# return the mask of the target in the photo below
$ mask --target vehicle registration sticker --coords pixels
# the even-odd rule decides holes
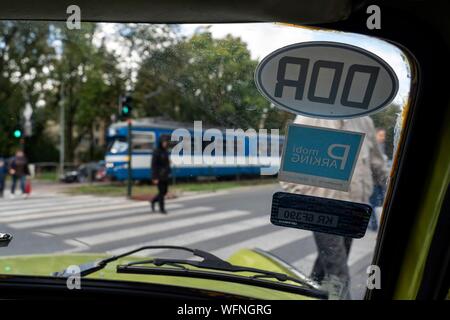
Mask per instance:
[[[272,224],[280,226],[302,229],[325,233],[334,234],[354,238],[359,238],[364,237],[372,210],[370,205],[339,200],[281,192],[277,192],[273,196],[272,202],[271,219]]]

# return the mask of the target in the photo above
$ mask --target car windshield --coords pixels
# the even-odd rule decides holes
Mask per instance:
[[[82,23],[79,29],[69,29],[65,23],[0,21],[0,133],[0,232],[11,234],[13,238],[7,247],[0,247],[0,274],[49,275],[65,266],[125,252],[145,245],[174,245],[201,249],[238,264],[251,263],[257,269],[271,269],[254,256],[269,258],[278,266],[288,266],[326,291],[334,281],[341,290],[332,294],[339,299],[361,299],[366,289],[366,271],[371,262],[383,213],[382,208],[389,182],[396,173],[395,160],[408,103],[411,73],[407,56],[397,47],[380,39],[354,34],[269,23],[227,24],[174,24]],[[260,64],[263,59],[280,48],[313,41],[340,43],[362,50],[375,59],[382,60],[397,87],[387,106],[361,117],[330,120],[294,112],[277,100],[270,100],[263,89],[266,80],[258,78],[258,72],[264,73],[271,63]],[[276,195],[281,193],[324,198],[363,204],[367,220],[360,238],[327,233],[323,230],[282,226],[271,218]],[[322,162],[316,149],[322,141],[307,138],[304,144],[297,143],[295,130],[304,130],[308,127],[352,133],[365,138],[353,160],[351,181],[337,188],[323,182],[312,184],[289,175],[287,164],[282,165],[285,150],[293,150],[297,163],[315,162],[331,170],[336,161],[352,158],[343,144],[334,144],[328,149],[331,159]],[[375,72],[384,75],[379,67],[353,69],[354,86],[349,82],[345,99],[343,89],[347,71],[338,63],[322,61],[323,69],[302,65],[302,60],[288,60],[283,94],[297,97],[300,78],[327,79],[330,85],[305,91],[303,101],[329,101],[340,69],[342,73],[337,101],[353,105],[350,109],[365,112],[361,83],[370,83]],[[135,256],[180,257],[168,249],[139,253]],[[299,212],[285,207],[297,219],[310,219]],[[288,203],[277,197],[280,208]],[[308,132],[298,131],[299,138]],[[111,272],[105,276],[115,279]]]

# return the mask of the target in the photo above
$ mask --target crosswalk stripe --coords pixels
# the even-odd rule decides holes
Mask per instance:
[[[197,217],[176,220],[137,227],[118,230],[110,232],[107,232],[85,237],[77,237],[78,240],[91,246],[139,237],[165,231],[173,230],[181,227],[185,227],[205,224],[214,221],[219,221],[233,218],[250,214],[248,211],[236,210],[231,210],[229,211],[219,212],[209,215],[204,215]]]
[[[41,204],[48,204],[50,205],[57,202],[57,203],[67,201],[78,199],[82,200],[91,199],[95,198],[91,196],[73,196],[69,197],[65,196],[50,196],[52,197],[40,198],[16,199],[10,201],[6,201],[3,199],[0,200],[0,209],[7,209],[21,207],[28,207]]]
[[[376,233],[368,231],[364,237],[360,239],[354,240],[351,247],[349,256],[348,261],[348,265],[350,266],[363,257],[369,252],[373,251],[374,248],[376,243]]]
[[[202,241],[207,241],[219,237],[259,227],[270,223],[269,222],[267,217],[255,217],[257,218],[252,218],[205,229],[202,229],[170,237],[163,238],[148,242],[132,246],[123,247],[109,251],[109,253],[115,254],[122,253],[128,250],[142,246],[151,245],[172,245],[187,246]],[[163,250],[153,250],[148,253],[143,253],[144,256],[156,254],[167,250],[161,249]]]
[[[363,272],[365,274],[367,274],[367,267],[371,265],[373,256],[373,251],[367,251],[365,255],[362,255],[359,260],[354,261],[350,266],[349,264],[350,272],[350,276]]]
[[[243,248],[258,248],[263,250],[268,251],[274,250],[280,247],[289,243],[303,239],[311,236],[311,232],[302,230],[292,229],[282,229],[266,234],[237,243],[215,250],[211,253],[223,258],[228,258],[230,255]]]
[[[148,214],[150,210],[149,206],[143,206],[145,207],[140,207],[123,210],[109,210],[98,212],[91,211],[87,210],[84,212],[79,214],[66,216],[62,216],[51,218],[30,221],[20,222],[9,224],[10,227],[16,229],[28,229],[41,227],[45,227],[53,225],[59,225],[71,223],[75,222],[95,220],[101,219],[105,218],[124,217],[128,215],[143,214]],[[174,209],[178,209],[182,207],[182,205],[176,204],[170,204],[172,205],[167,205],[167,209],[171,210]]]
[[[313,252],[291,263],[291,265],[306,275],[307,275],[311,274],[315,261],[317,257],[317,252]]]
[[[198,194],[188,195],[184,195],[180,197],[167,201],[172,203],[174,202],[178,202],[182,201],[183,202],[193,200],[197,200],[207,198],[215,197],[224,195],[229,194],[229,191],[225,190],[218,190],[220,191],[207,192]]]
[[[121,217],[116,219],[112,219],[104,220],[97,222],[89,222],[78,224],[66,226],[59,227],[49,228],[44,229],[44,231],[49,233],[61,235],[74,233],[77,232],[84,232],[99,229],[110,227],[123,226],[129,224],[137,223],[142,222],[151,222],[166,218],[168,218],[162,215],[149,215],[148,211],[143,215],[136,216],[130,217]],[[181,216],[192,215],[198,213],[202,213],[214,210],[212,207],[192,207],[192,208],[176,210],[170,212],[170,216]]]
[[[101,212],[109,210],[113,210],[131,208],[137,208],[144,207],[149,208],[149,204],[145,202],[134,202],[132,203],[128,203],[116,205],[103,206],[93,209],[89,207],[79,209],[69,210],[64,210],[60,212],[42,212],[33,214],[8,217],[0,218],[0,223],[9,223],[29,220],[36,219],[50,218],[60,216],[67,216],[79,214],[84,213],[90,213]]]
[[[13,210],[9,209],[7,213],[1,213],[0,216],[1,218],[16,217],[22,215],[37,213],[45,211],[46,212],[52,212],[70,209],[77,209],[89,207],[96,207],[107,204],[116,204],[127,203],[127,202],[115,200],[111,201],[104,200],[100,199],[96,200],[85,200],[79,199],[81,200],[63,202],[55,204],[42,206],[38,206],[36,205],[31,208],[24,209],[20,207]]]
[[[376,236],[373,232],[372,234],[368,233],[364,238],[353,241],[350,251],[349,257],[347,263],[349,267],[353,266],[357,262],[367,256],[372,251],[369,249],[375,245],[375,238]],[[315,251],[291,263],[295,267],[306,274],[310,274],[313,268],[315,261],[317,257],[317,252]]]
[[[26,205],[17,204],[16,206],[2,207],[0,204],[0,217],[4,217],[16,215],[21,214],[21,211],[25,213],[29,210],[33,211],[37,209],[41,210],[50,209],[50,210],[54,207],[63,204],[67,206],[67,204],[71,204],[75,205],[79,203],[86,203],[86,199],[82,201],[78,200],[74,202],[67,202],[67,200],[62,200],[60,201],[54,201],[46,203],[37,203]]]

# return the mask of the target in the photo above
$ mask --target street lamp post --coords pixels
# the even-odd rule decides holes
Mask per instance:
[[[133,120],[129,119],[127,120],[128,126],[128,134],[127,138],[128,146],[128,166],[127,171],[128,169],[127,180],[127,197],[131,199],[132,193],[132,121]]]
[[[59,163],[59,167],[60,175],[64,175],[65,150],[65,115],[64,96],[64,92],[63,83],[61,82],[60,103],[60,146]]]

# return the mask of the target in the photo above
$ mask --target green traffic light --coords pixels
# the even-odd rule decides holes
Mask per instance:
[[[16,129],[13,134],[15,138],[21,138],[22,134],[21,130],[17,129]]]
[[[122,109],[123,114],[128,114],[129,112],[129,107],[127,106],[123,106]]]

